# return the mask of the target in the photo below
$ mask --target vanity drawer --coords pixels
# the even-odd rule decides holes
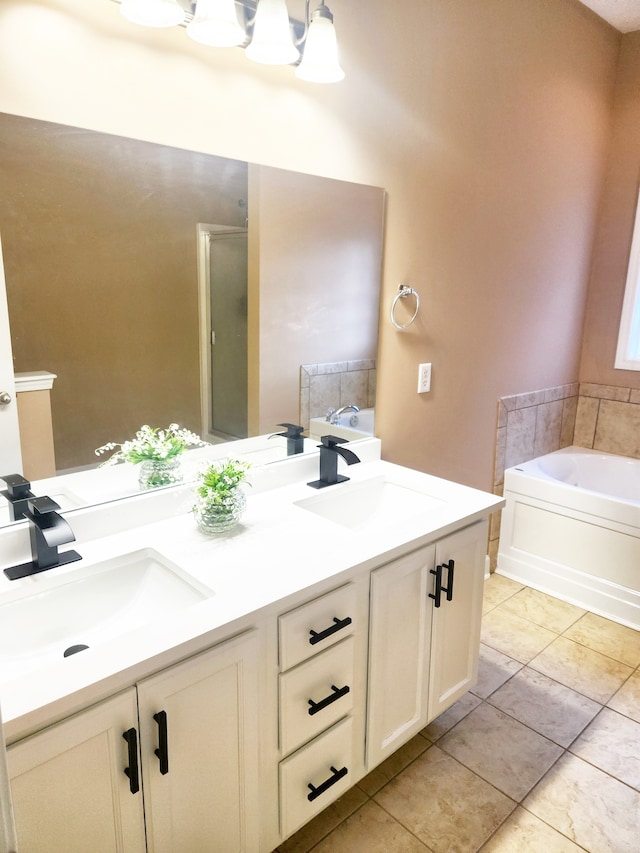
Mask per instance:
[[[347,584],[339,588],[279,617],[280,669],[285,670],[334,645],[353,633],[356,628],[356,588],[354,584]]]
[[[280,744],[283,753],[288,753],[314,737],[350,712],[354,704],[354,660],[355,642],[353,638],[348,638],[322,653],[279,676],[280,710]]]
[[[280,817],[282,835],[287,837],[321,811],[342,794],[352,785],[353,747],[352,720],[348,717],[280,763]]]

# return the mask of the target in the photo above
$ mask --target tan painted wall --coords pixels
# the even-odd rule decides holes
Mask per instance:
[[[580,382],[619,386],[635,389],[640,388],[640,372],[614,369],[619,323],[623,300],[640,176],[640,32],[624,35],[621,49],[613,117],[613,131],[607,166],[605,190],[601,205],[594,251],[580,372]]]
[[[108,0],[80,4],[75,0],[0,0],[0,110],[58,121],[267,164],[386,187],[388,199],[380,341],[377,427],[387,458],[485,488],[491,488],[497,398],[520,391],[564,384],[577,378],[591,243],[608,135],[619,35],[573,0],[428,0],[332,2],[347,79],[337,86],[317,87],[296,81],[289,69],[254,68],[239,50],[215,51],[190,43],[182,30],[156,32],[126,24]],[[424,308],[410,333],[398,333],[387,321],[388,306],[402,279],[419,289]],[[415,394],[417,363],[433,361],[433,392],[424,398]]]

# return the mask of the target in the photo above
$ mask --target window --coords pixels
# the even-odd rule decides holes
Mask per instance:
[[[640,370],[640,198],[637,208],[626,282],[616,355],[615,369]]]

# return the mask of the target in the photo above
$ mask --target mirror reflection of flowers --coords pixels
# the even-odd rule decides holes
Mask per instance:
[[[100,465],[106,466],[112,465],[122,462],[139,463],[150,460],[162,461],[172,459],[178,456],[189,447],[206,446],[204,442],[194,433],[186,429],[180,428],[178,424],[171,424],[165,429],[155,428],[145,425],[140,428],[133,439],[120,443],[109,442],[95,450],[95,454],[99,456],[112,450],[120,449]]]

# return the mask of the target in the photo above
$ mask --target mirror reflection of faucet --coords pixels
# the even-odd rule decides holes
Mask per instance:
[[[58,546],[75,540],[75,536],[66,520],[56,512],[61,506],[48,496],[34,497],[27,499],[27,508],[23,513],[28,522],[32,556],[32,560],[3,570],[5,574],[11,581],[22,578],[79,560],[81,556],[74,550],[58,553]]]
[[[350,465],[361,462],[359,457],[352,451],[339,445],[347,443],[347,439],[325,434],[321,439],[322,444],[318,446],[320,450],[320,479],[307,483],[310,487],[318,489],[350,480],[346,476],[337,474],[338,456],[340,456]]]
[[[304,429],[303,426],[284,422],[277,425],[283,427],[287,431],[280,433],[276,433],[269,436],[269,439],[276,437],[283,437],[287,439],[287,456],[296,455],[304,451],[304,438],[302,434]]]
[[[0,476],[0,477],[7,485],[7,489],[0,491],[0,495],[6,498],[9,504],[9,516],[11,521],[17,521],[25,517],[25,513],[27,509],[27,501],[35,496],[31,490],[31,483],[19,474],[10,474]]]
[[[360,412],[360,408],[354,404],[347,404],[336,409],[332,408],[329,409],[326,414],[326,421],[333,425],[339,425],[341,422],[341,416],[345,413],[349,411],[354,413],[349,420],[349,425],[353,427],[357,426],[358,422],[357,414]]]

